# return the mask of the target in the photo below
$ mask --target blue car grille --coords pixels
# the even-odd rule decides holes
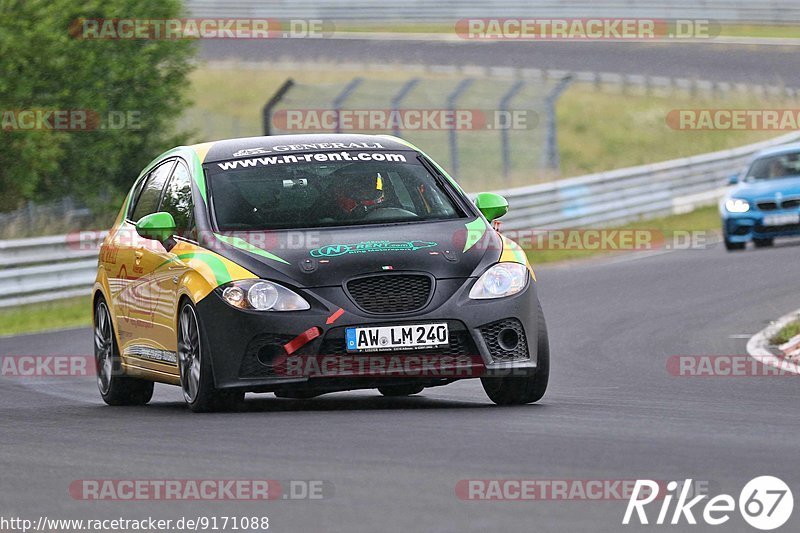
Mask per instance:
[[[759,210],[764,211],[771,211],[781,209],[791,209],[800,207],[800,198],[787,198],[780,201],[771,200],[757,201],[756,204]]]

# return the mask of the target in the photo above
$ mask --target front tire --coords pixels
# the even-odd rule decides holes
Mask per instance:
[[[746,246],[746,242],[732,242],[725,238],[724,242],[726,250],[730,252],[744,250]]]
[[[180,309],[178,321],[178,360],[180,379],[180,384],[186,404],[194,412],[205,412],[230,409],[239,405],[244,399],[244,392],[219,390],[215,388],[210,358],[202,338],[196,312],[193,306],[187,302]]]
[[[484,390],[491,401],[498,405],[520,405],[538,402],[544,395],[548,386],[549,376],[549,342],[546,325],[540,303],[538,309],[537,369],[535,374],[531,376],[486,377],[481,379]]]
[[[97,375],[97,384],[103,401],[110,406],[122,406],[145,405],[153,398],[154,382],[135,378],[123,375],[121,362],[110,313],[104,298],[100,298],[95,304],[94,315],[94,351]]]

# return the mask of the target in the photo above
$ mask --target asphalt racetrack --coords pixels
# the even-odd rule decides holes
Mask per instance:
[[[704,480],[713,492],[737,495],[747,481],[759,475],[776,475],[794,487],[800,486],[797,440],[800,430],[797,406],[800,377],[679,377],[666,371],[670,355],[744,354],[747,337],[770,320],[797,308],[800,243],[780,242],[772,249],[729,254],[719,245],[707,249],[628,255],[537,269],[540,295],[550,328],[552,367],[550,390],[539,405],[501,408],[491,405],[477,380],[463,381],[404,399],[385,399],[375,391],[337,393],[310,400],[277,399],[273,395],[249,396],[244,411],[224,414],[193,415],[184,407],[178,388],[158,384],[153,402],[144,408],[108,408],[102,403],[92,378],[0,378],[0,462],[4,481],[1,496],[6,516],[65,518],[170,518],[206,516],[270,516],[270,531],[310,532],[493,531],[570,532],[654,531],[653,526],[621,526],[626,501],[463,501],[456,496],[456,483],[466,479],[619,480],[643,478],[662,480]],[[71,481],[84,479],[211,479],[322,480],[330,490],[323,500],[281,501],[83,501],[69,495]],[[91,350],[90,329],[0,339],[0,354],[86,354]],[[736,512],[725,526],[672,526],[669,531],[753,531]]]
[[[797,58],[799,48],[795,46],[709,43],[702,44],[619,42],[547,42],[513,41],[479,42],[455,41],[401,41],[354,39],[273,39],[269,40],[208,40],[201,43],[200,56],[206,60],[276,61],[281,60],[341,63],[389,63],[439,65],[473,65],[547,69],[671,77],[741,83],[774,85],[800,88],[800,71]]]

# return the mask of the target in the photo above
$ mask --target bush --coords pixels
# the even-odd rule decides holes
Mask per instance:
[[[182,16],[181,0],[0,0],[0,111],[31,110],[88,110],[104,123],[108,117],[130,114],[134,121],[119,129],[109,127],[88,131],[27,131],[3,129],[0,139],[0,212],[15,209],[26,200],[45,201],[69,195],[92,206],[96,210],[115,209],[141,168],[161,152],[185,141],[184,136],[173,127],[174,121],[188,104],[184,95],[195,49],[194,43],[186,40],[129,40],[83,39],[70,34],[78,19],[111,18],[165,19]]]

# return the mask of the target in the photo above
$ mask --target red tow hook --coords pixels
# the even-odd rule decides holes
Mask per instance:
[[[322,333],[322,328],[315,326],[303,332],[283,346],[287,355],[290,355],[309,342],[320,336]]]

